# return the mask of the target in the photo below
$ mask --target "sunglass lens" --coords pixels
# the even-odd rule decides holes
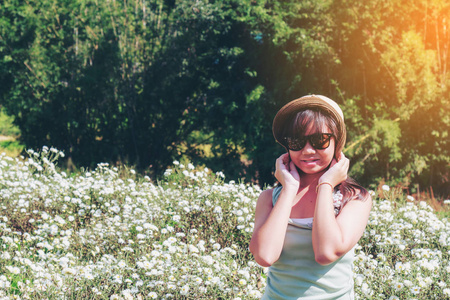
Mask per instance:
[[[287,148],[294,151],[298,151],[302,149],[306,144],[306,139],[286,138],[287,146]]]
[[[320,150],[328,148],[330,144],[330,141],[332,134],[324,133],[318,133],[320,134],[315,134],[303,137],[304,138],[294,138],[286,137],[285,139],[286,145],[285,145],[289,150],[298,151],[299,151],[304,148],[308,140],[312,147],[316,149],[320,149]]]
[[[325,149],[329,147],[331,135],[327,134],[316,134],[311,136],[310,137],[309,139],[312,146],[317,149]]]

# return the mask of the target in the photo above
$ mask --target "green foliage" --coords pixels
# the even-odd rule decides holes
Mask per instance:
[[[412,6],[399,1],[243,1],[229,0],[213,1],[137,1],[34,1],[5,0],[0,5],[0,102],[19,128],[22,143],[28,148],[39,148],[45,144],[64,150],[68,158],[79,166],[92,166],[101,161],[125,161],[156,176],[161,175],[175,157],[184,156],[199,164],[223,171],[231,178],[248,178],[264,184],[273,182],[272,172],[275,160],[284,150],[275,143],[271,133],[271,123],[276,112],[284,103],[308,93],[326,94],[343,106],[348,126],[348,143],[345,151],[352,161],[352,175],[365,185],[381,180],[411,188],[432,186],[437,193],[448,195],[449,170],[450,86],[448,52],[449,4],[442,1],[416,1]]]
[[[350,107],[355,103],[354,96],[343,95],[342,99],[346,102],[346,110],[350,112],[350,153],[355,163],[353,171],[362,182],[383,178],[391,184],[397,184],[414,189],[414,185],[419,184],[424,187],[431,186],[444,196],[448,194],[449,138],[450,120],[448,116],[449,98],[448,84],[450,79],[447,73],[449,61],[445,52],[449,45],[447,29],[449,25],[447,17],[450,6],[441,2],[418,1],[413,5],[405,5],[400,2],[383,2],[374,0],[355,5],[339,1],[341,17],[347,20],[343,33],[350,43],[357,41],[361,43],[357,48],[345,47],[341,59],[346,64],[351,67],[347,76],[353,76],[352,83],[341,76],[337,81],[340,89],[359,96],[357,107]],[[353,115],[360,114],[362,119]]]
[[[258,98],[264,92],[254,79],[256,73],[243,56],[250,44],[257,44],[236,16],[235,4],[226,2],[210,3],[205,1],[172,3],[158,0],[143,2],[138,1],[116,2],[73,1],[60,5],[47,1],[21,3],[11,0],[2,4],[0,17],[2,25],[0,49],[4,58],[0,66],[0,75],[3,82],[1,93],[3,104],[21,130],[21,138],[28,148],[36,148],[44,144],[50,144],[64,150],[79,165],[88,165],[101,161],[129,161],[143,169],[152,166],[151,170],[159,174],[178,152],[178,145],[186,140],[193,131],[214,132],[212,140],[213,151],[218,167],[226,166],[226,171],[237,176],[243,172],[239,160],[244,144],[254,145],[244,138],[250,123],[238,124],[237,120],[256,120],[261,109],[252,110],[262,105]],[[201,160],[202,155],[188,145],[185,154]],[[228,168],[230,159],[238,163]],[[256,116],[245,119],[253,110]]]

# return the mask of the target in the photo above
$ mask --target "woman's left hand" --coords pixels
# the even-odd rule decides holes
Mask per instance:
[[[341,152],[337,160],[333,158],[333,159],[329,168],[319,179],[319,183],[326,182],[330,183],[331,184],[335,187],[336,186],[347,179],[347,175],[349,167],[349,159],[345,157],[345,155]]]

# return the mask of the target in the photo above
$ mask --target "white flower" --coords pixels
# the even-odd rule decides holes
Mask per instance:
[[[176,289],[176,285],[173,283],[167,283],[167,288],[172,289]]]
[[[71,268],[64,268],[62,271],[63,274],[68,275],[75,275],[77,273],[75,269]]]
[[[3,252],[1,256],[0,257],[1,259],[8,260],[11,258],[11,254],[10,256],[9,252],[5,252],[7,251]]]
[[[355,284],[358,286],[361,286],[363,282],[364,278],[364,275],[360,274],[357,274],[354,280],[355,280]]]
[[[150,292],[148,295],[149,298],[152,299],[157,299],[157,294],[154,292]]]
[[[199,249],[193,245],[189,245],[188,247],[190,252],[194,253],[198,253],[199,251]]]
[[[260,299],[262,296],[261,292],[257,290],[252,290],[249,292],[249,296],[250,296],[255,299]]]
[[[196,277],[195,280],[196,283],[200,285],[203,281],[200,277]]]
[[[366,282],[364,282],[361,287],[361,290],[364,295],[369,295],[371,292],[371,290],[369,286]]]
[[[189,291],[189,285],[185,285],[181,287],[180,292],[181,295],[187,295]]]
[[[404,284],[400,282],[396,282],[394,285],[394,289],[397,291],[401,290],[403,288]]]
[[[409,280],[404,280],[404,283],[406,287],[412,287],[413,283]]]
[[[420,293],[420,288],[417,286],[415,286],[410,289],[412,290],[410,290],[412,294],[416,295]]]
[[[221,281],[219,277],[216,276],[210,279],[211,283],[215,284],[219,284]]]
[[[122,269],[123,268],[127,266],[125,262],[122,260],[118,263],[118,267]]]
[[[6,266],[7,269],[13,274],[19,274],[20,272],[20,268],[13,266]]]
[[[389,189],[391,188],[387,185],[383,185],[382,188],[382,190],[387,191],[391,190]]]
[[[130,290],[126,290],[122,291],[122,293],[124,297],[125,300],[133,300],[133,297]]]

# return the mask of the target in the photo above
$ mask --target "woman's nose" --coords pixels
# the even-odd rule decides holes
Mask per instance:
[[[308,140],[306,144],[302,150],[305,153],[313,153],[317,150],[313,147],[312,146]]]

